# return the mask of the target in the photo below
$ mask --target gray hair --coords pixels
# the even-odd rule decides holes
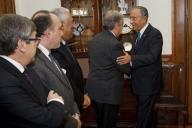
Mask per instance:
[[[17,44],[20,39],[28,39],[31,35],[33,31],[37,31],[36,30],[35,24],[32,21],[25,17],[19,15],[13,14],[5,14],[7,15],[2,15],[0,18],[0,54],[3,55],[8,55],[12,54],[17,47]]]
[[[139,9],[141,14],[141,16],[146,16],[148,19],[148,12],[147,8],[146,8],[142,6],[136,6],[131,9],[131,10],[135,9]]]
[[[124,15],[119,12],[115,10],[110,10],[109,12],[108,10],[104,17],[104,25],[103,25],[105,29],[110,30],[112,30],[115,26],[115,24],[120,22],[120,20],[122,20],[124,16],[122,16]]]
[[[62,7],[58,8],[56,8],[51,12],[54,14],[60,18],[58,19],[62,20],[60,21],[66,23],[67,19],[71,16],[70,15],[69,9]]]

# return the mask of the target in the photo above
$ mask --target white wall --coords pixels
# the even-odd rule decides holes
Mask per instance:
[[[31,17],[36,11],[44,9],[42,10],[51,10],[53,9],[61,6],[61,4],[60,0],[15,0],[16,13],[27,17],[30,18],[31,18]]]
[[[149,21],[152,25],[160,30],[163,36],[163,54],[172,54],[172,0],[137,0],[137,5],[145,6],[148,9],[149,13]]]

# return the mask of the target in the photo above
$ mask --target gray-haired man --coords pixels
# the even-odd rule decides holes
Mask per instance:
[[[100,33],[95,36],[91,41],[89,45],[89,71],[86,88],[88,94],[91,98],[94,107],[96,112],[96,116],[98,128],[116,128],[117,116],[119,105],[122,101],[123,87],[123,73],[129,73],[129,65],[127,64],[123,65],[119,65],[115,62],[117,57],[124,54],[124,48],[122,44],[117,39],[121,33],[123,25],[123,15],[116,11],[108,11],[104,18],[104,30]]]

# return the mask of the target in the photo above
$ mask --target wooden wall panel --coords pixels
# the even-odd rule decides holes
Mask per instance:
[[[173,50],[173,62],[177,64],[181,64],[180,70],[182,74],[182,77],[181,75],[182,80],[179,86],[179,99],[184,103],[186,103],[186,25],[185,8],[186,0],[174,0],[174,13],[175,17],[174,22],[174,26],[175,32],[174,30],[175,37],[174,35]]]
[[[15,1],[13,0],[0,0],[0,15],[7,13],[15,13]]]
[[[187,72],[188,70],[187,76],[188,94],[187,92],[188,96],[188,108],[189,118],[189,122],[192,123],[192,1],[190,0],[188,0],[187,3],[186,9],[187,13],[187,21],[188,19],[187,26],[188,30],[187,43],[187,65],[188,63],[187,70],[188,68]]]

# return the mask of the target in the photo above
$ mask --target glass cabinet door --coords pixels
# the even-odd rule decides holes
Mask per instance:
[[[88,45],[89,42],[96,33],[100,31],[99,28],[100,26],[98,20],[99,20],[98,16],[99,2],[98,0],[61,0],[61,5],[64,7],[69,9],[74,21],[74,23],[73,28],[74,26],[73,33],[73,38],[69,41],[69,45],[72,51],[76,57],[87,57]]]
[[[69,41],[69,45],[74,55],[79,58],[80,57],[87,57],[88,45],[89,41],[93,38],[93,36],[102,30],[102,23],[103,19],[102,19],[107,10],[117,10],[125,16],[124,21],[124,25],[121,38],[122,38],[123,42],[126,42],[123,40],[130,40],[130,27],[129,20],[128,15],[129,17],[129,11],[135,4],[136,6],[136,0],[61,0],[61,6],[68,8],[72,16],[73,16],[74,24],[73,38]]]

